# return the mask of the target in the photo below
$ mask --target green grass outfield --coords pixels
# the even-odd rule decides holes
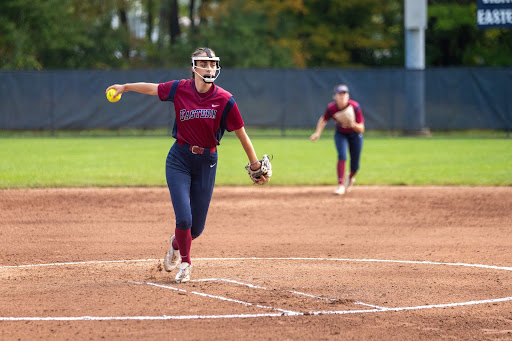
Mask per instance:
[[[165,186],[165,158],[174,139],[162,136],[93,137],[4,137],[0,138],[0,188],[21,188],[107,186]],[[360,170],[356,182],[361,185],[458,185],[481,186],[512,186],[512,140],[505,138],[399,137],[365,136]],[[282,138],[257,135],[251,138],[259,157],[264,153],[273,154],[273,175],[270,185],[334,185],[336,181],[336,154],[332,132],[326,130],[319,141],[312,143],[304,136]],[[248,158],[233,133],[226,133],[219,149],[219,161],[216,185],[252,185],[244,168]]]

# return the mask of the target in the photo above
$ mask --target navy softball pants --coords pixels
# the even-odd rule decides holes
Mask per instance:
[[[350,133],[342,133],[336,130],[335,137],[335,142],[338,154],[338,160],[347,160],[347,149],[350,154],[350,171],[356,173],[359,169],[360,159],[363,143],[363,134],[357,133],[356,132]]]
[[[175,142],[169,152],[166,161],[166,178],[176,219],[176,228],[184,230],[191,229],[191,235],[193,239],[197,238],[203,232],[214,186],[217,166],[217,151],[211,153],[206,149],[203,154],[195,154],[190,151],[188,143],[181,145]]]

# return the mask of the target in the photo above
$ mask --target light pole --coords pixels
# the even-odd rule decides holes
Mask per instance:
[[[405,65],[406,69],[405,74],[406,108],[406,117],[407,119],[404,133],[410,135],[419,135],[430,136],[430,130],[426,127],[425,118],[425,82],[424,78],[425,60],[425,30],[427,26],[427,0],[404,0],[405,51]]]

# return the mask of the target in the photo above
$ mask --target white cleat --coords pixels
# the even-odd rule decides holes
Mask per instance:
[[[176,235],[172,235],[170,241],[170,246],[168,251],[164,259],[164,269],[168,272],[170,272],[176,268],[179,264],[181,260],[181,256],[180,255],[179,250],[174,250],[173,246],[172,245]]]
[[[186,262],[182,262],[180,265],[179,270],[175,278],[175,282],[177,283],[181,283],[190,281],[190,277],[192,266],[192,265]]]
[[[343,184],[339,184],[334,192],[335,195],[341,195],[345,194],[345,188]]]
[[[354,178],[348,180],[347,183],[346,190],[345,188],[346,193],[349,193],[352,189],[353,184],[354,186],[355,181],[355,177],[352,177]]]

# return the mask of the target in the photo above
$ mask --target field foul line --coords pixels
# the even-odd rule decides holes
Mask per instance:
[[[362,310],[334,311],[313,311],[305,313],[290,311],[284,311],[280,313],[252,314],[201,315],[169,316],[165,315],[159,316],[106,316],[108,317],[94,316],[64,317],[0,317],[0,321],[96,321],[119,320],[179,320],[202,319],[245,318],[292,316],[319,315],[335,315],[388,312],[392,312],[427,309],[456,307],[490,303],[494,303],[512,301],[512,297],[501,298],[454,303],[427,305],[408,307],[400,307],[388,308],[380,307],[373,309]],[[325,261],[366,262],[396,263],[409,264],[437,265],[470,267],[499,270],[512,271],[512,267],[507,267],[478,264],[433,262],[429,261],[380,260],[378,259],[356,259],[334,258],[317,258],[277,257],[268,258],[252,257],[247,258],[196,258],[197,261],[204,260],[290,260]],[[0,266],[0,269],[74,265],[86,265],[91,264],[114,263],[147,262],[162,261],[162,259],[144,259],[141,260],[90,261],[57,263],[19,265]],[[168,287],[179,291],[184,289]],[[274,309],[276,308],[261,306],[267,309]],[[230,301],[237,301],[231,299],[225,298]],[[208,295],[201,293],[196,293],[202,295]]]

